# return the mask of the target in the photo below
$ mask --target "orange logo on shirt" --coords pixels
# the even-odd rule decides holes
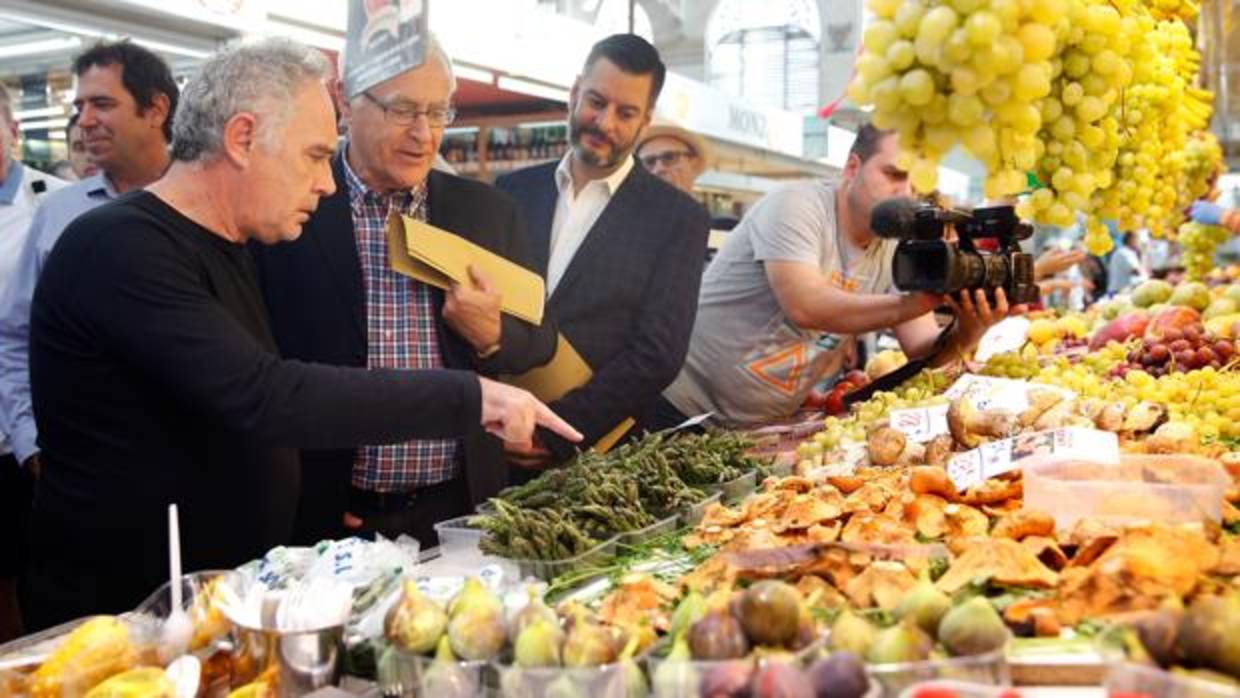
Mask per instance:
[[[845,275],[837,270],[835,270],[830,273],[829,281],[833,286],[847,291],[856,292],[860,287],[859,282]]]
[[[807,364],[805,343],[799,343],[779,352],[749,363],[745,368],[764,383],[788,395],[794,395],[797,391],[799,379]]]

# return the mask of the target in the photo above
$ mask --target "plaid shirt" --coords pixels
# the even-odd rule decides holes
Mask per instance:
[[[389,210],[398,210],[410,217],[424,222],[427,218],[427,191],[425,183],[411,190],[382,194],[371,191],[344,161],[365,294],[368,335],[368,368],[423,369],[442,368],[443,362],[439,346],[435,305],[430,287],[390,270],[385,232]],[[351,483],[359,489],[384,493],[402,492],[448,480],[455,476],[456,440],[416,440],[401,444],[361,447],[356,454]]]

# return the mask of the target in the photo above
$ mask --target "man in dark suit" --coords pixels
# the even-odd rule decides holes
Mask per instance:
[[[621,34],[604,39],[594,46],[570,92],[569,132],[572,147],[561,161],[525,169],[500,178],[496,186],[513,195],[525,215],[534,245],[535,267],[547,280],[549,316],[594,372],[591,381],[550,404],[585,434],[583,448],[595,443],[628,417],[646,422],[661,391],[674,379],[683,363],[694,318],[709,226],[708,214],[697,202],[635,164],[633,151],[642,131],[649,123],[666,71],[656,49],[637,35]],[[541,467],[572,455],[575,447],[542,429],[533,449],[507,448],[512,462],[527,467]]]
[[[517,263],[532,267],[521,219],[512,200],[487,185],[431,170],[445,128],[454,117],[450,102],[455,86],[449,58],[432,38],[424,64],[342,101],[341,110],[350,125],[347,142],[333,164],[336,192],[323,200],[298,242],[255,250],[275,338],[284,357],[339,365],[423,369],[443,367],[472,370],[485,375],[520,372],[546,362],[554,352],[555,328],[534,326],[500,313],[500,293],[475,269],[473,284],[444,292],[391,271],[383,223],[392,209],[452,232]],[[421,440],[393,446],[302,453],[303,475],[295,538],[300,544],[353,533],[411,534],[425,546],[435,545],[434,523],[471,511],[473,505],[495,494],[507,482],[501,442],[477,428],[461,440]]]

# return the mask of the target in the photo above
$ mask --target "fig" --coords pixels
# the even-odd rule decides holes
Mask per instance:
[[[816,661],[808,671],[808,678],[816,696],[820,698],[861,698],[869,691],[869,682],[862,659],[859,655],[846,651],[832,653],[829,657]]]
[[[985,597],[977,596],[949,610],[943,617],[938,627],[938,638],[953,656],[977,655],[1001,648],[1007,641],[1009,633],[1000,616],[991,603]]]
[[[544,618],[540,618],[525,627],[517,637],[514,646],[514,659],[517,665],[525,668],[540,667],[555,667],[561,665],[561,646],[564,640],[564,634],[558,625],[548,621]]]
[[[634,657],[640,645],[640,639],[636,633],[628,639],[620,654],[619,661],[622,666],[626,698],[646,698],[648,690],[645,674]]]
[[[671,617],[670,634],[674,637],[687,631],[690,626],[702,618],[707,613],[707,604],[703,595],[696,591],[691,591],[678,604]]]
[[[472,577],[467,579],[462,589],[451,601],[448,608],[449,618],[453,618],[467,610],[478,608],[503,616],[503,604],[500,598],[486,588],[479,578]]]
[[[421,680],[422,695],[443,696],[447,698],[462,698],[475,695],[478,690],[477,681],[457,663],[457,659],[454,655],[447,637],[441,637],[438,643],[434,661],[430,664]]]
[[[935,634],[942,618],[951,607],[951,601],[947,594],[938,589],[936,585],[923,575],[920,580],[905,596],[894,609],[894,614],[897,619],[912,618],[926,633]]]
[[[450,642],[452,651],[461,658],[473,661],[488,661],[496,658],[503,648],[507,638],[506,628],[503,620],[502,611],[498,611],[487,605],[476,605],[457,610],[450,618],[447,636]]]
[[[666,658],[659,663],[653,674],[652,679],[655,695],[661,698],[696,698],[699,691],[697,673],[691,662],[691,651],[685,634],[675,636],[671,650]]]
[[[895,663],[921,661],[928,659],[934,641],[912,620],[904,620],[893,626],[880,630],[875,636],[865,656],[869,663]]]
[[[1219,596],[1199,596],[1186,610],[1179,626],[1178,648],[1182,657],[1193,664],[1222,672],[1240,680],[1240,597],[1226,598]]]
[[[747,655],[750,649],[748,640],[740,621],[725,609],[716,609],[709,612],[690,627],[688,634],[689,645],[693,658],[699,660],[720,660],[741,658]]]
[[[589,621],[580,613],[570,628],[564,641],[562,653],[564,665],[568,667],[589,667],[612,663],[616,661],[619,649],[616,645],[616,640],[609,629]]]
[[[807,677],[797,668],[793,665],[781,662],[768,662],[758,669],[754,677],[752,694],[753,698],[815,698],[815,693]]]
[[[832,627],[828,641],[831,651],[847,651],[861,656],[865,656],[877,633],[875,626],[860,616],[848,610],[839,614]]]
[[[510,639],[514,642],[524,629],[538,620],[544,620],[558,627],[559,619],[554,610],[545,604],[533,586],[528,588],[528,602],[513,617],[509,625]]]
[[[413,653],[421,654],[429,652],[435,648],[447,628],[448,620],[447,613],[435,602],[424,595],[413,580],[404,580],[400,598],[385,616],[384,631],[388,640],[400,648]]]
[[[752,585],[742,593],[739,608],[739,620],[750,641],[758,644],[775,646],[789,643],[797,636],[800,616],[800,596],[792,586],[780,580],[763,580]]]
[[[563,674],[547,685],[545,691],[541,693],[542,698],[589,698],[590,696],[588,689],[577,685],[569,674]]]
[[[1135,619],[1129,624],[1135,632],[1143,648],[1152,660],[1166,669],[1175,662],[1176,642],[1179,627],[1183,613],[1172,609],[1160,609],[1143,615]]]
[[[710,665],[703,673],[698,689],[697,695],[703,698],[746,698],[750,695],[750,691],[754,670],[754,664],[748,660],[730,660]]]

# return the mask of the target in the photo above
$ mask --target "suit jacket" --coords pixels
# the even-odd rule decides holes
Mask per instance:
[[[332,162],[337,192],[323,200],[296,242],[253,248],[275,338],[283,357],[338,365],[367,366],[368,351],[366,301],[342,154]],[[511,198],[482,183],[432,170],[428,178],[428,222],[465,238],[527,268],[534,269],[523,221]],[[556,329],[550,322],[537,327],[504,314],[502,318],[501,351],[486,360],[479,360],[474,349],[442,321],[444,292],[434,289],[440,351],[445,368],[473,370],[485,375],[520,372],[547,362],[554,352]],[[297,529],[297,542],[309,542],[340,533],[339,522],[346,508],[354,450],[302,451],[303,479]],[[471,498],[477,503],[497,493],[507,482],[501,443],[478,426],[463,439],[464,472]]]
[[[709,229],[709,217],[701,204],[635,165],[586,236],[549,300],[546,312],[595,373],[591,381],[549,406],[584,434],[583,448],[597,441],[628,416],[648,422],[660,393],[676,378],[685,358],[695,317]],[[507,174],[495,185],[513,196],[524,214],[534,246],[534,269],[545,277],[550,251],[551,230],[559,193],[555,181],[556,161]],[[570,455],[576,447],[545,430],[539,430],[543,442],[559,457]]]

